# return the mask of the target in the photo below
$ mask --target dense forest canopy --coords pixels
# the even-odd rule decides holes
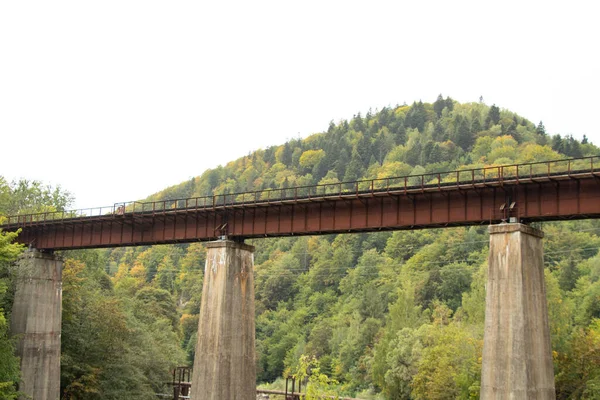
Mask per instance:
[[[330,379],[326,385],[339,393],[374,399],[477,399],[479,392],[488,244],[486,227],[462,228],[255,240],[257,372],[259,383],[277,386],[284,375],[302,368],[309,356]],[[599,149],[585,138],[580,141],[569,135],[548,135],[542,122],[534,123],[508,110],[478,102],[462,104],[440,95],[435,102],[387,107],[330,124],[325,132],[256,151],[151,196],[147,200],[159,200],[424,173],[512,163],[600,155]],[[62,393],[64,399],[151,399],[169,377],[169,369],[178,364],[193,364],[206,249],[202,244],[191,244],[65,252],[63,315]],[[547,292],[558,398],[600,398],[600,224],[596,221],[543,223]],[[6,327],[12,283],[9,266],[23,249],[12,243],[14,235],[5,233],[0,236],[0,370],[0,394],[11,395],[18,373]],[[71,202],[70,194],[31,182],[8,183],[0,177],[0,213],[7,214],[23,210],[64,208]]]

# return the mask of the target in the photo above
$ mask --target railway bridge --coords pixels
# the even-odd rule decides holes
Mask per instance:
[[[61,280],[62,262],[53,252],[59,250],[183,243],[206,241],[208,249],[194,369],[192,399],[253,399],[255,395],[253,247],[244,243],[245,238],[332,234],[477,225],[489,224],[490,246],[481,390],[481,399],[525,398],[554,399],[554,381],[543,272],[542,232],[529,226],[529,222],[600,218],[600,156],[490,167],[330,184],[147,202],[118,203],[110,207],[9,216],[0,229],[20,232],[18,240],[30,247],[18,279],[10,331],[19,337],[18,353],[21,357],[22,391],[37,400],[59,400],[60,364]]]

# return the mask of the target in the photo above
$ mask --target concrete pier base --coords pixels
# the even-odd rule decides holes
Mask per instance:
[[[542,244],[543,232],[522,224],[513,223],[490,226],[490,246],[486,302],[485,326],[480,399],[555,399],[554,373],[553,369],[543,266],[543,248]]]
[[[256,393],[254,301],[253,266],[253,246],[226,240],[208,243],[197,343],[192,379],[191,400],[256,400]]]
[[[60,396],[61,317],[62,305],[62,261],[51,254],[42,253],[34,250],[26,253],[20,261],[17,271],[16,291],[11,316],[11,334],[18,339],[17,353],[20,358],[21,376],[19,390],[30,398],[36,400],[59,400]]]

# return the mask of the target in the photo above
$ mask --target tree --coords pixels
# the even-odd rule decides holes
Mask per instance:
[[[583,145],[588,144],[588,142],[589,142],[587,137],[584,133],[581,143]]]
[[[556,152],[563,153],[565,152],[565,144],[561,136],[557,134],[552,137],[552,149],[556,151]]]
[[[346,149],[342,148],[339,153],[339,157],[338,158],[334,163],[334,170],[336,173],[338,177],[344,177],[345,175],[346,169],[351,158]]]
[[[480,124],[479,118],[474,118],[472,123],[471,126],[471,131],[474,136],[482,130],[481,122]]]
[[[443,304],[437,303],[434,310],[434,320],[433,325],[424,325],[419,330],[423,344],[422,355],[418,363],[418,371],[412,382],[412,395],[414,399],[475,398],[479,393],[480,373],[481,366],[478,360],[481,356],[482,340],[473,340],[469,332],[460,325],[449,321],[450,312]]]
[[[446,107],[446,103],[443,98],[441,94],[439,94],[436,100],[433,105],[433,108],[438,118],[440,118],[442,114],[443,109]]]
[[[570,346],[570,352],[563,354],[558,358],[559,372],[556,377],[556,386],[557,398],[566,399],[576,398],[591,399],[599,398],[600,394],[600,320],[597,319],[592,322],[588,328],[579,328],[574,332]]]
[[[291,165],[293,152],[292,147],[289,142],[286,142],[284,146],[280,148],[282,152],[276,152],[276,157],[277,155],[280,157],[277,157],[277,161],[282,163],[287,166]]]
[[[485,122],[486,129],[489,129],[492,125],[496,125],[499,123],[500,119],[500,110],[495,104],[490,107],[488,114],[486,118],[486,124]]]
[[[347,182],[354,181],[358,180],[362,175],[364,169],[363,164],[361,157],[356,149],[353,149],[351,158],[350,162],[347,166],[343,180],[343,181]]]
[[[321,149],[317,150],[308,150],[302,153],[299,160],[300,167],[307,169],[311,169],[319,163],[325,156],[325,152]]]
[[[455,136],[454,140],[456,144],[466,151],[469,151],[475,142],[475,138],[470,129],[468,122],[466,118],[462,118],[458,126]]]
[[[148,322],[156,318],[163,318],[171,322],[176,327],[178,320],[176,308],[176,305],[170,293],[164,289],[160,289],[147,286],[138,291],[135,296],[135,312],[137,318]]]
[[[395,142],[393,136],[389,131],[388,128],[384,127],[377,134],[375,141],[373,145],[374,151],[374,155],[379,163],[382,164],[384,160],[386,155],[395,147]]]
[[[321,372],[320,362],[314,357],[311,358],[305,355],[301,355],[299,362],[299,366],[294,375],[300,382],[307,381],[306,390],[306,400],[313,400],[326,399],[338,395],[333,387],[338,383]]]
[[[63,211],[72,204],[73,198],[69,192],[63,190],[60,186],[54,188],[39,181],[31,181],[24,179],[15,182],[7,183],[5,179],[0,176],[0,214],[9,215],[13,215],[19,213],[29,213]]]
[[[360,132],[365,133],[366,131],[364,121],[362,117],[361,118],[361,114],[359,111],[353,118],[350,124],[350,125],[356,132]]]
[[[172,294],[175,290],[176,271],[175,265],[170,255],[166,255],[159,263],[157,268],[157,272],[153,280],[156,286],[160,288],[168,291]]]
[[[540,121],[536,128],[536,133],[539,135],[544,136],[546,135],[546,131],[544,125],[542,121]]]
[[[6,233],[0,230],[0,398],[9,400],[17,398],[16,385],[19,380],[19,359],[14,356],[14,341],[9,338],[8,333],[8,323],[4,315],[4,311],[1,306],[4,302],[4,297],[8,287],[6,277],[8,265],[16,260],[23,250],[23,245],[13,243],[17,236],[17,233]]]
[[[440,142],[447,140],[447,137],[446,132],[443,125],[440,121],[437,121],[434,128],[433,138],[431,138],[435,141]]]
[[[385,380],[384,393],[391,399],[406,399],[411,397],[412,385],[413,380],[418,371],[418,365],[422,355],[423,347],[416,330],[409,328],[403,328],[390,343],[390,351],[387,355],[386,361],[388,366],[385,376]]]
[[[454,100],[452,99],[448,96],[445,101],[446,105],[446,107],[449,111],[453,111],[454,107]]]
[[[293,255],[288,253],[272,262],[265,263],[257,271],[256,283],[259,288],[258,290],[257,297],[264,305],[268,309],[276,309],[279,302],[286,301],[292,298],[296,292],[294,285],[301,269],[300,263]]]
[[[409,111],[406,117],[405,126],[418,129],[418,130],[423,133],[427,117],[425,108],[423,103],[420,100],[418,103],[414,102]]]

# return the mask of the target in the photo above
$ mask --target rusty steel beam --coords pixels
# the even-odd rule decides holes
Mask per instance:
[[[82,217],[66,217],[62,219],[36,218],[29,216],[19,216],[23,220],[2,226],[3,230],[14,231],[22,228],[18,241],[39,249],[56,250],[181,243],[214,240],[223,235],[233,238],[251,238],[377,231],[477,225],[495,223],[512,218],[522,222],[600,218],[600,170],[593,166],[588,170],[571,170],[569,161],[569,169],[557,174],[548,167],[548,173],[509,175],[501,171],[490,178],[491,170],[483,169],[468,182],[460,178],[453,182],[444,182],[439,173],[436,180],[421,178],[421,185],[401,184],[408,181],[407,177],[395,178],[395,185],[375,185],[375,179],[365,188],[356,183],[356,189],[326,194],[307,191],[309,195],[271,198],[271,193],[255,192],[253,199],[247,194],[238,194],[237,201],[218,201],[218,197],[189,199],[162,202],[163,207],[150,206],[134,207],[121,212]],[[168,202],[174,204],[181,203],[182,208],[169,208]],[[297,193],[299,188],[284,189]],[[530,164],[517,167],[527,169]]]

